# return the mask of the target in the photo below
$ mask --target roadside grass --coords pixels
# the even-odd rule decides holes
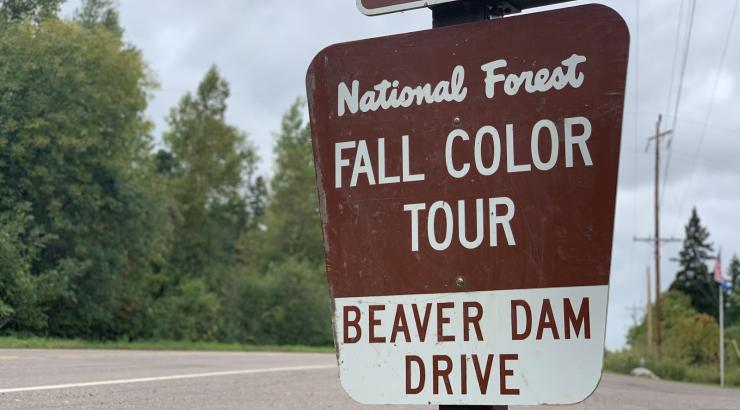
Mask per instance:
[[[630,374],[631,370],[637,367],[644,367],[650,369],[655,375],[664,380],[676,381],[717,386],[719,385],[719,365],[692,365],[669,359],[660,360],[653,357],[646,357],[643,363],[639,355],[626,351],[606,352],[604,363],[604,371],[621,374]],[[740,388],[740,366],[734,363],[728,363],[725,369],[725,385],[729,387]]]
[[[273,345],[258,345],[231,343],[176,341],[91,341],[79,339],[66,339],[31,337],[25,338],[10,336],[1,336],[0,341],[0,349],[100,349],[141,350],[165,350],[198,351],[250,352],[289,352],[312,353],[335,353],[334,346]]]

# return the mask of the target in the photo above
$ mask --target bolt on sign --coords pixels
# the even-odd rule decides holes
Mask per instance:
[[[599,384],[602,367],[621,129],[629,37],[625,23],[615,11],[602,5],[588,5],[497,20],[472,23],[330,46],[316,56],[308,69],[307,84],[328,278],[333,300],[333,316],[341,383],[351,398],[366,404],[566,404],[584,400]]]

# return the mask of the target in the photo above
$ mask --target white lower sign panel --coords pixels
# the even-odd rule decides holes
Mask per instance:
[[[348,298],[335,298],[335,324],[342,386],[354,400],[367,404],[397,403],[402,404],[498,404],[507,405],[530,404],[568,404],[582,401],[594,391],[601,377],[608,291],[608,285],[553,288]]]

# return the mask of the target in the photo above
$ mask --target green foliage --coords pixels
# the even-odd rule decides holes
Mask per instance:
[[[669,358],[658,359],[654,357],[640,355],[631,350],[624,350],[613,352],[606,351],[604,362],[604,370],[618,373],[629,374],[631,370],[637,367],[646,367],[662,379],[697,383],[714,384],[719,384],[719,369],[717,365],[700,364],[691,365]],[[728,366],[725,373],[725,382],[727,386],[740,387],[740,367]]]
[[[728,275],[731,282],[731,288],[733,293],[740,293],[740,258],[738,258],[737,254],[734,254],[731,259],[730,263],[728,267]]]
[[[31,336],[27,337],[5,336],[0,336],[0,349],[92,349],[145,350],[210,351],[241,351],[323,353],[334,353],[334,346],[277,345],[210,342],[203,342],[163,340],[130,341],[126,340],[116,341],[95,341],[79,339],[72,339],[44,338]]]
[[[195,95],[189,93],[184,96],[177,107],[172,110],[168,119],[170,130],[163,136],[169,150],[157,154],[157,168],[169,178],[168,184],[176,204],[176,237],[170,262],[171,271],[180,275],[206,277],[216,268],[220,271],[236,263],[236,253],[234,245],[247,224],[249,217],[245,192],[249,192],[251,181],[257,161],[257,157],[245,134],[225,122],[226,100],[229,94],[229,85],[213,66],[201,82]]]
[[[156,305],[153,314],[155,319],[153,335],[155,339],[181,340],[192,341],[202,341],[215,340],[219,328],[220,314],[220,305],[218,296],[209,290],[205,282],[201,279],[185,279],[174,288],[168,291]]]
[[[331,325],[323,255],[321,228],[309,127],[303,122],[302,101],[298,100],[283,116],[281,132],[277,136],[275,151],[275,171],[263,214],[256,219],[255,229],[248,230],[241,238],[239,246],[240,253],[246,267],[239,284],[233,287],[242,290],[231,297],[230,306],[244,304],[240,311],[249,313],[244,319],[242,327],[250,332],[243,341],[263,340],[269,343],[303,343],[315,345],[331,343]]]
[[[243,337],[243,341],[276,344],[288,344],[325,345],[330,344],[332,340],[331,329],[329,295],[325,278],[319,274],[317,267],[293,257],[289,257],[283,261],[273,264],[263,274],[250,276],[242,282],[239,294],[242,305],[240,309],[241,315],[239,323],[247,332]]]
[[[734,322],[734,324],[725,327],[724,337],[725,335],[725,352],[726,366],[729,368],[735,368],[740,369],[740,322]]]
[[[11,329],[33,331],[43,330],[46,318],[38,305],[37,296],[38,279],[31,274],[31,267],[37,254],[41,239],[38,235],[28,229],[32,218],[27,214],[27,206],[0,213],[0,330],[7,327]]]
[[[250,233],[243,239],[242,248],[245,253],[258,253],[262,262],[268,263],[281,260],[288,255],[305,260],[316,266],[323,264],[322,237],[311,142],[310,130],[303,120],[302,101],[298,99],[283,116],[281,130],[277,137],[275,149],[275,172],[272,179],[268,205],[263,220],[265,229]],[[261,270],[267,267],[263,264]]]
[[[6,25],[0,36],[0,53],[4,62],[0,67],[0,210],[5,211],[27,203],[31,230],[44,236],[43,244],[30,267],[30,274],[40,279],[37,299],[48,320],[47,330],[51,335],[113,338],[138,331],[130,327],[143,321],[133,319],[144,315],[145,277],[151,273],[151,264],[162,257],[168,232],[163,204],[168,203],[156,189],[150,170],[148,123],[143,117],[150,81],[138,51],[123,43],[120,37],[104,29],[84,29],[74,22],[52,19],[36,24],[23,21]],[[162,220],[162,224],[152,224],[151,220]]]
[[[45,19],[54,18],[59,10],[60,5],[66,0],[0,0],[0,22],[5,22],[20,21],[28,19],[37,22]]]
[[[688,364],[714,363],[717,361],[718,337],[719,327],[713,317],[697,312],[692,308],[690,298],[686,295],[677,291],[670,291],[665,294],[661,300],[661,309],[662,353],[664,357],[668,357],[677,362]],[[640,324],[629,329],[627,339],[632,352],[644,356],[650,356],[653,352],[652,348],[648,354],[646,339],[646,322],[644,317]],[[655,317],[654,306],[650,306],[653,311],[653,317]]]
[[[117,11],[111,0],[84,0],[72,19],[57,18],[60,0],[0,1],[0,280],[0,332],[98,340],[168,339],[174,340],[326,345],[332,342],[331,325],[309,129],[303,121],[302,102],[296,102],[285,115],[275,146],[276,164],[272,181],[256,174],[257,156],[245,133],[225,121],[230,86],[214,66],[208,71],[194,93],[187,93],[170,113],[162,149],[152,153],[151,123],[143,116],[154,82],[137,49],[123,41]]]
[[[718,312],[718,296],[717,287],[710,272],[707,264],[714,256],[712,244],[708,242],[709,233],[706,227],[702,226],[695,207],[685,228],[685,237],[682,249],[679,254],[680,269],[677,273],[674,281],[669,289],[681,291],[690,297],[693,308],[699,312],[707,314],[717,318]]]
[[[725,319],[726,323],[740,325],[740,258],[739,260],[736,254],[731,259],[725,276],[729,278],[731,287],[731,291],[724,296],[725,306]],[[738,337],[738,341],[740,342],[740,337]]]
[[[665,352],[668,357],[680,358],[684,361],[690,364],[712,364],[718,362],[718,351],[719,329],[717,322],[711,316],[699,313],[681,319],[676,325],[672,334],[673,338],[666,340],[665,347]]]

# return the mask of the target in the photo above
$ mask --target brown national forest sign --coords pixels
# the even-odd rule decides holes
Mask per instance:
[[[367,403],[514,404],[570,403],[582,400],[594,389],[600,377],[605,327],[623,103],[629,39],[628,29],[617,13],[605,6],[591,5],[481,22],[335,45],[318,53],[308,70],[307,85],[329,282],[332,294],[342,384],[354,399]]]

